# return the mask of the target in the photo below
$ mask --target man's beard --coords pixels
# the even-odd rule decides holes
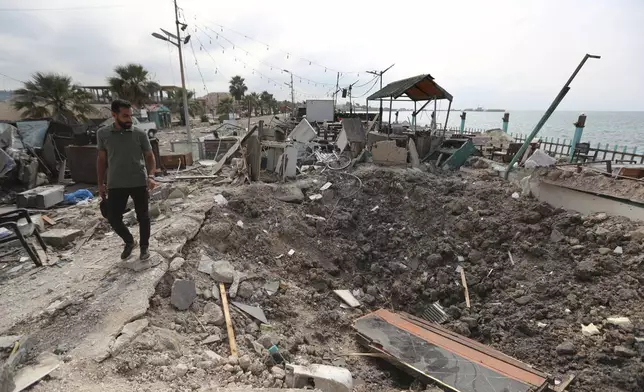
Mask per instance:
[[[119,120],[117,120],[118,125],[123,129],[129,129],[131,128],[133,123],[131,122],[123,122]]]

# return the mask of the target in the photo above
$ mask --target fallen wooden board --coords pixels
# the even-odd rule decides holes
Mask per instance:
[[[371,351],[385,355],[386,360],[425,382],[436,382],[452,391],[467,392],[491,392],[508,391],[517,392],[542,391],[547,387],[550,376],[496,350],[450,331],[437,324],[428,322],[409,315],[394,313],[383,308],[358,319],[354,322],[354,328],[358,335],[358,341]]]
[[[60,366],[60,362],[54,361],[47,361],[49,362],[24,367],[17,372],[14,378],[15,387],[12,392],[20,392],[42,379]]]
[[[56,223],[53,219],[48,216],[43,214],[41,217],[43,221],[51,226],[55,225]]]
[[[464,288],[464,293],[466,301],[466,304],[467,308],[470,308],[470,300],[468,287],[465,275],[464,269],[461,267],[460,271],[462,284]]]
[[[223,308],[226,323],[230,349],[233,356],[238,356],[238,351],[236,343],[235,338],[234,332],[231,320],[230,314],[226,292],[224,283],[220,283],[219,286],[220,293],[220,297],[222,302],[222,310]]]

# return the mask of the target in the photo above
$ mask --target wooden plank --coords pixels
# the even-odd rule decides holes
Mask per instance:
[[[46,223],[51,226],[55,225],[56,223],[53,219],[48,216],[43,214],[44,215],[41,215],[42,220]]]
[[[470,308],[470,301],[469,292],[465,275],[464,269],[461,266],[460,272],[461,276],[462,284],[464,288],[464,292],[466,301],[466,304],[467,308]]]
[[[230,349],[233,356],[238,356],[238,351],[235,339],[234,332],[231,320],[228,303],[227,296],[224,283],[219,283],[220,292],[220,296],[222,303],[222,310],[223,308],[226,323]]]

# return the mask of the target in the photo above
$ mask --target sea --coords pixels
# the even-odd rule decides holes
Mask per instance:
[[[615,144],[620,152],[626,145],[630,153],[635,146],[638,152],[644,152],[644,112],[614,111],[598,111],[594,112],[585,112],[587,118],[581,142],[589,142],[595,148],[599,142],[603,148],[615,149]],[[555,111],[538,134],[538,137],[560,139],[561,144],[565,138],[568,144],[574,135],[575,128],[574,124],[581,113],[573,111]],[[532,131],[544,113],[543,111],[509,111],[510,117],[508,133],[528,135]],[[465,128],[485,129],[502,128],[502,122],[503,112],[467,112]],[[460,128],[460,112],[451,111],[448,122],[448,128]],[[430,120],[428,111],[418,115],[418,124],[428,124]],[[398,118],[400,122],[411,119],[411,112],[401,111]],[[448,112],[439,110],[436,122],[443,123]],[[389,119],[386,111],[383,116],[385,121]]]

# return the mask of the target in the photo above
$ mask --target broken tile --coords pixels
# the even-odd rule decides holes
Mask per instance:
[[[268,321],[263,311],[260,307],[251,306],[234,301],[232,301],[231,304],[264,324],[268,324]]]
[[[351,307],[358,307],[361,305],[359,301],[355,298],[349,290],[334,290],[334,293],[337,295]]]

